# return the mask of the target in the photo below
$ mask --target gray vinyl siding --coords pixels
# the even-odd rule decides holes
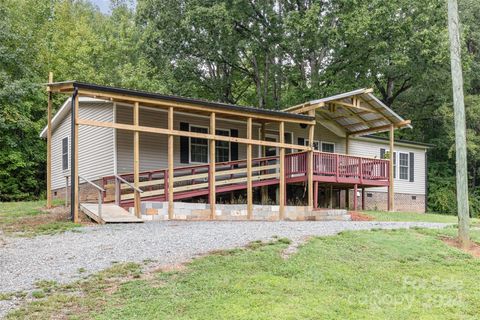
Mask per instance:
[[[140,133],[140,171],[146,171],[164,169],[168,168],[167,157],[168,144],[166,135],[150,133]],[[133,172],[133,133],[123,130],[117,130],[117,167],[118,173],[124,173]],[[159,111],[140,107],[139,121],[140,125],[161,128],[167,128],[167,113],[164,111]],[[182,113],[174,113],[174,129],[180,130],[180,122],[184,122],[198,126],[209,127],[209,121],[208,117],[184,114]],[[239,137],[246,138],[246,122],[229,121],[217,118],[216,125],[217,129],[237,129]],[[124,105],[117,105],[116,112],[116,121],[120,123],[129,124],[133,124],[133,107]],[[174,166],[177,167],[190,165],[180,162],[180,137],[174,136]],[[238,144],[238,159],[246,159],[246,145]],[[256,140],[258,137],[258,133],[257,126],[254,126],[253,134]],[[253,153],[258,154],[258,148],[254,147]]]
[[[96,127],[80,126],[79,131],[79,175],[91,180],[95,180],[104,176],[111,175],[114,173],[114,156],[113,129]],[[60,122],[52,134],[52,189],[57,189],[65,186],[65,175],[70,175],[71,143],[71,120],[69,112]],[[111,103],[105,103],[80,102],[79,107],[79,114],[80,118],[112,122],[113,120],[113,108]],[[68,151],[69,160],[68,161],[68,170],[62,170],[62,138],[68,137],[69,146]]]
[[[412,182],[398,179],[398,174],[394,182],[394,192],[397,193],[414,194],[425,195],[425,181],[426,177],[425,166],[425,158],[426,148],[419,146],[411,146],[396,144],[393,151],[409,153],[414,153],[414,181]],[[380,158],[380,149],[383,148],[389,151],[389,145],[388,141],[384,141],[365,138],[359,138],[357,139],[351,139],[349,149],[350,154],[355,155]],[[387,188],[372,188],[368,191],[387,192]]]

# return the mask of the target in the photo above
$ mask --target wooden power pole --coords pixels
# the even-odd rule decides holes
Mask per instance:
[[[448,0],[448,24],[450,41],[451,61],[451,67],[453,90],[454,116],[455,128],[456,156],[456,179],[458,222],[459,220],[458,234],[459,240],[462,246],[466,247],[469,243],[469,214],[468,191],[467,168],[466,135],[466,126],[464,100],[462,68],[461,61],[461,52],[459,28],[459,21],[457,0]]]

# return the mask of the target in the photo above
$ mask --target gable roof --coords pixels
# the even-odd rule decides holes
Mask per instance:
[[[352,135],[361,135],[387,131],[392,124],[397,128],[406,127],[411,128],[410,121],[404,119],[372,94],[372,89],[364,88],[320,99],[310,101],[283,110],[294,113],[305,113],[313,109],[329,129],[337,133],[339,128],[343,130],[345,134]]]

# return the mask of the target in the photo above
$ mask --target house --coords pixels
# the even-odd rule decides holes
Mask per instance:
[[[410,126],[410,121],[403,119],[375,97],[370,89],[361,89],[335,96],[309,102],[280,111],[260,109],[70,81],[48,84],[50,109],[52,94],[71,94],[42,132],[41,137],[48,138],[48,198],[70,195],[73,200],[72,215],[77,216],[79,207],[88,212],[87,202],[113,203],[132,210],[137,216],[160,215],[165,218],[255,218],[265,211],[264,217],[294,218],[300,211],[305,218],[306,213],[324,209],[358,209],[398,210],[424,212],[426,205],[426,152],[429,146],[421,143],[393,140],[394,130]],[[379,138],[369,134],[390,131],[390,138]],[[389,159],[393,150],[393,164]]]

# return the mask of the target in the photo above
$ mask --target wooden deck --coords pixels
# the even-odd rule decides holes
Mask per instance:
[[[389,186],[389,160],[368,158],[354,156],[319,152],[315,151],[313,162],[313,180],[316,182],[363,187]],[[173,199],[178,200],[210,194],[208,177],[209,178],[210,164],[187,166],[174,168],[173,181],[169,181],[168,169],[150,171],[140,173],[139,188],[143,191],[140,195],[142,200],[168,201],[168,192],[169,184],[173,182]],[[247,188],[247,160],[239,160],[230,162],[216,163],[215,168],[215,193],[219,194]],[[252,159],[252,187],[256,187],[280,184],[280,162],[278,156]],[[103,178],[104,196],[104,202],[116,202],[126,207],[133,203],[134,195],[131,185],[121,182],[114,176]],[[285,155],[285,171],[286,184],[306,182],[308,178],[308,152],[298,152]],[[134,174],[122,174],[122,178],[128,181],[133,181]]]
[[[80,210],[88,216],[98,223],[102,224],[109,223],[140,223],[144,221],[138,218],[134,215],[129,213],[130,212],[121,207],[115,204],[103,204],[102,209],[101,216],[98,211],[98,204],[92,203],[80,203]]]

